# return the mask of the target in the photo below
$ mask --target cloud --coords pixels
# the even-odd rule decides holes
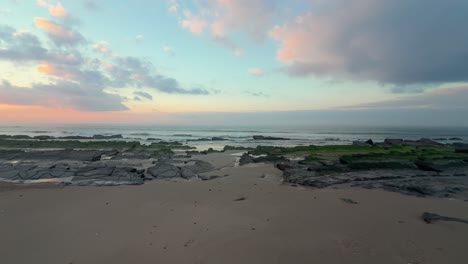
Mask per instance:
[[[107,53],[111,52],[111,50],[109,46],[109,43],[105,41],[98,41],[93,47],[93,49],[101,53]]]
[[[201,88],[184,88],[177,80],[158,73],[152,64],[147,60],[134,57],[113,55],[94,58],[90,49],[96,49],[106,54],[111,53],[106,42],[100,42],[93,46],[81,45],[71,49],[53,45],[47,49],[34,34],[24,31],[18,31],[11,27],[0,26],[0,37],[1,41],[0,56],[0,61],[6,61],[35,67],[37,72],[47,77],[48,83],[34,83],[29,87],[20,87],[13,85],[6,81],[0,84],[0,103],[25,105],[29,104],[33,105],[69,108],[85,111],[113,111],[126,110],[127,108],[123,103],[126,99],[119,95],[106,92],[111,87],[115,92],[122,88],[134,89],[143,87],[170,94],[205,95],[210,93],[206,90]],[[140,92],[137,97],[150,99],[151,94]]]
[[[265,73],[264,72],[262,69],[258,68],[249,68],[248,71],[248,73],[259,76],[261,76]]]
[[[68,11],[59,3],[58,2],[56,6],[49,6],[49,13],[53,16],[60,17],[64,17],[68,15]]]
[[[244,93],[251,95],[251,96],[260,97],[269,97],[269,95],[262,92],[244,91],[246,92]]]
[[[173,48],[169,46],[164,46],[163,49],[164,52],[170,54],[170,55],[174,55],[175,53]]]
[[[78,84],[71,82],[59,82],[55,84],[35,84],[28,88],[14,86],[4,80],[0,85],[0,103],[4,104],[25,105],[30,105],[52,107],[61,107],[65,106],[72,109],[84,111],[116,111],[129,110],[126,106],[122,104],[122,99],[119,95],[111,94],[102,91],[100,87],[90,85],[83,87]]]
[[[179,5],[176,0],[169,0],[168,3],[169,5],[168,9],[170,12],[177,13],[179,9]]]
[[[181,22],[182,27],[185,28],[189,29],[192,33],[200,35],[201,34],[202,34],[207,25],[207,22],[203,19],[197,16],[192,15],[190,11],[185,11],[184,14],[185,17]]]
[[[317,75],[357,80],[371,80],[383,83],[404,84],[457,82],[468,80],[468,33],[463,25],[468,24],[468,2],[460,0],[449,1],[429,0],[405,1],[407,0],[381,1],[360,0],[352,1],[333,0],[328,2],[312,1],[315,8],[281,25],[275,26],[270,32],[270,37],[280,43],[276,58],[285,64],[287,73],[293,76]],[[442,19],[441,14],[445,14]]]
[[[95,0],[84,0],[83,2],[83,6],[87,9],[91,11],[96,11],[101,10],[101,7],[97,3],[101,1]]]
[[[258,0],[254,1],[246,0],[206,0],[197,2],[196,8],[189,9],[183,8],[184,12],[180,12],[180,5],[175,1],[169,1],[169,12],[177,14],[180,25],[197,35],[202,35],[208,27],[213,41],[224,46],[233,51],[236,56],[243,55],[243,50],[236,45],[234,40],[228,35],[233,32],[243,32],[256,41],[261,41],[265,39],[266,34],[274,20],[280,18],[282,12],[278,4],[282,2],[278,0]]]
[[[153,100],[153,96],[151,94],[141,91],[136,91],[135,90],[134,95],[145,98],[151,100]]]
[[[34,20],[36,27],[44,30],[55,44],[59,46],[74,46],[81,43],[85,42],[84,37],[78,32],[76,32],[71,29],[57,23],[41,17],[35,17]]]
[[[143,41],[144,37],[144,36],[140,34],[136,36],[135,39],[138,43],[139,42]]]
[[[76,51],[62,51],[58,50],[52,51],[45,48],[37,37],[31,33],[26,31],[16,31],[14,28],[6,26],[0,26],[0,37],[3,41],[3,46],[0,50],[0,60],[8,60],[17,63],[31,61],[48,61],[54,63],[72,65],[77,65],[82,63],[83,59],[80,53]]]
[[[466,98],[468,98],[468,86],[457,86],[459,87],[445,88],[438,88],[421,94],[400,96],[400,97],[396,99],[383,101],[360,104],[352,106],[346,106],[341,108],[348,109],[409,109],[446,110],[463,110],[468,111],[468,105],[466,102]]]
[[[60,2],[55,5],[51,4],[46,1],[42,0],[36,0],[37,4],[40,6],[48,8],[50,15],[56,17],[65,17],[69,15],[69,12],[62,6]]]

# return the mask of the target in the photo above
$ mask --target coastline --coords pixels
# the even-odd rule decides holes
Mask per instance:
[[[468,203],[446,199],[420,198],[380,190],[350,189],[312,189],[281,184],[281,174],[271,165],[248,165],[225,170],[229,176],[208,181],[182,182],[161,181],[138,186],[44,188],[36,189],[19,189],[0,192],[0,256],[5,263],[171,263],[423,263],[462,263],[468,256],[466,248],[468,225],[452,222],[426,223],[420,219],[421,212],[428,211],[468,219]],[[343,198],[351,199],[359,204],[344,203]]]
[[[25,151],[16,147],[1,150],[2,166],[1,173],[9,172],[5,164],[18,171],[15,177],[55,175],[61,180],[69,172],[74,174],[71,184],[66,182],[32,184],[0,183],[0,257],[6,263],[226,263],[456,263],[468,258],[466,250],[468,224],[450,221],[434,221],[427,224],[421,216],[426,212],[459,219],[468,219],[468,205],[466,201],[465,176],[455,176],[466,170],[464,154],[457,153],[458,145],[440,145],[431,141],[393,141],[369,143],[361,142],[345,146],[307,146],[291,148],[259,147],[252,149],[227,148],[223,151],[198,152],[174,143],[145,146],[119,142],[61,143],[45,140]],[[386,168],[386,172],[399,173],[408,178],[382,177],[382,171],[371,166],[389,166],[380,159],[392,159],[392,166],[407,166],[415,156],[419,158],[430,154],[433,166],[445,165],[442,172],[425,171],[411,163],[414,169]],[[445,187],[423,195],[418,189],[405,189],[409,180],[413,184],[430,183]],[[64,144],[81,148],[45,150],[41,144]],[[392,190],[385,188],[389,183],[398,186]],[[461,188],[449,196],[444,195],[455,188]],[[403,153],[408,154],[402,159],[394,159]],[[352,182],[340,182],[343,176]]]

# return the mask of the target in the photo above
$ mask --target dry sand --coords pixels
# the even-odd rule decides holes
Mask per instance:
[[[241,167],[229,167],[209,173],[225,177],[207,181],[154,182],[139,186],[97,187],[71,187],[59,188],[48,185],[26,188],[3,184],[0,188],[0,264],[31,263],[37,264],[126,263],[237,263],[398,263],[468,263],[468,225],[454,222],[438,222],[428,225],[419,218],[424,211],[468,219],[468,202],[444,199],[419,198],[378,190],[347,189],[343,190],[327,189],[317,190],[281,184],[281,172],[269,165],[249,165]],[[202,157],[221,168],[233,163],[235,157],[221,154],[213,154]],[[358,204],[344,203],[341,198],[354,199]]]

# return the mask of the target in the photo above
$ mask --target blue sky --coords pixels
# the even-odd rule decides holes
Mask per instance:
[[[464,114],[468,111],[461,99],[467,99],[468,61],[467,2],[460,0],[440,1],[434,0],[396,1],[372,0],[296,0],[292,1],[240,0],[157,1],[85,0],[54,1],[0,0],[0,113],[0,122],[43,120],[71,121],[98,120],[129,122],[133,121],[176,122],[181,113],[230,112],[243,112],[247,119],[251,112],[300,111],[383,111],[399,113],[404,124],[405,111],[419,112],[424,109],[449,113],[451,124],[459,124],[453,113]],[[447,118],[431,120],[433,124],[446,124]]]

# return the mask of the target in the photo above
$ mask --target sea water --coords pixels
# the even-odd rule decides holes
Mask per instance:
[[[382,141],[386,138],[399,138],[413,140],[423,138],[437,139],[441,143],[463,142],[468,144],[468,127],[399,127],[341,126],[313,126],[303,127],[269,126],[256,127],[252,126],[232,126],[228,127],[200,126],[141,126],[119,125],[98,125],[84,124],[82,125],[40,125],[10,126],[6,125],[0,126],[0,134],[15,135],[27,135],[32,136],[45,135],[58,137],[67,136],[84,136],[121,134],[124,141],[138,141],[144,144],[161,141],[176,141],[195,147],[201,151],[209,148],[222,149],[225,145],[254,147],[258,145],[283,146],[350,144],[357,140],[364,141],[370,139],[377,141]],[[254,140],[253,135],[287,138],[289,140]],[[225,139],[221,141],[201,140],[214,138],[219,137]],[[448,140],[451,138],[458,138],[462,140]]]

